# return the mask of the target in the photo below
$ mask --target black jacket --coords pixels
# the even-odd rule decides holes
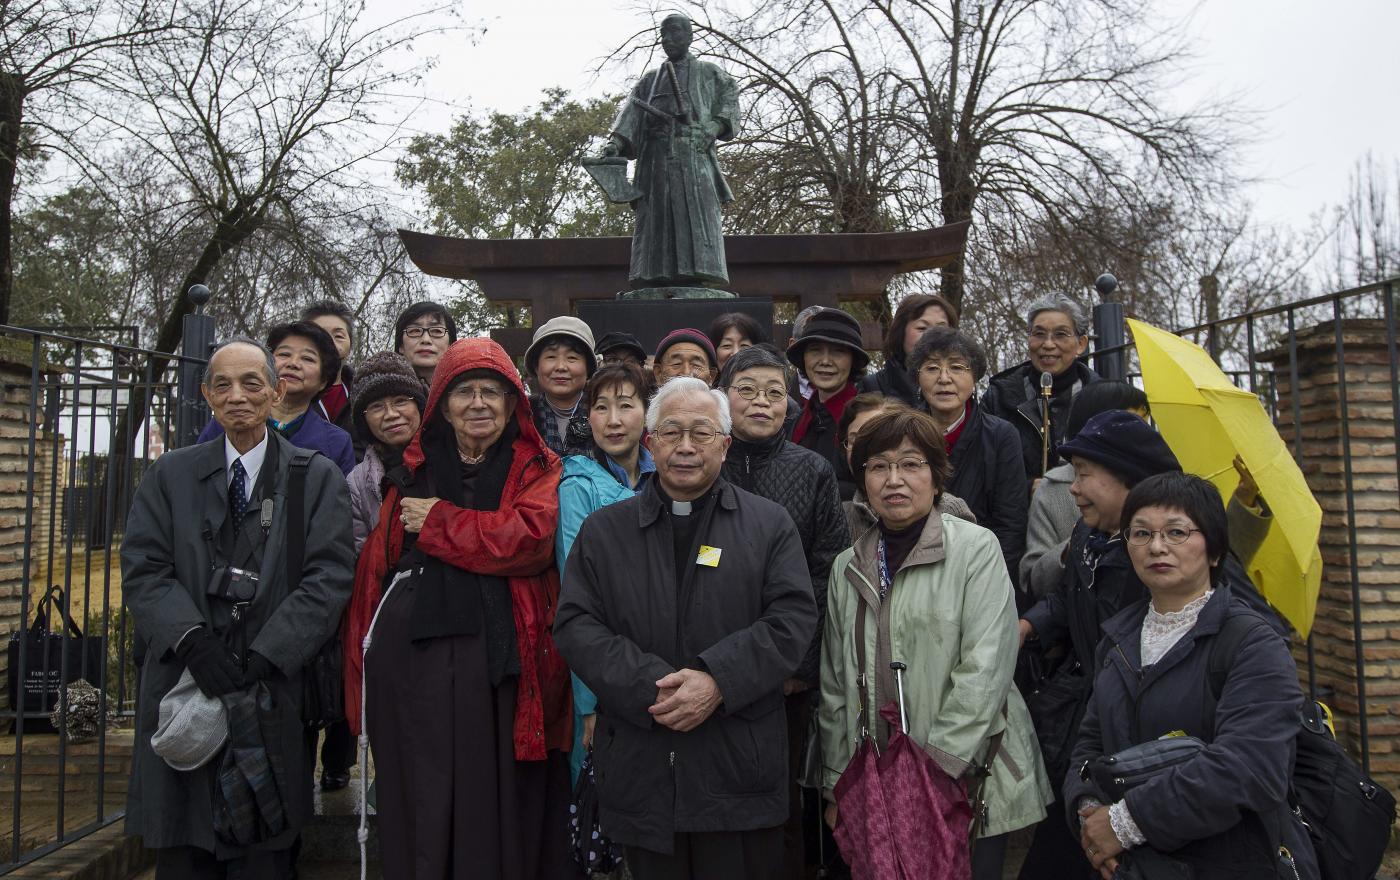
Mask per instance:
[[[987,412],[1011,423],[1019,433],[1026,473],[1032,480],[1042,475],[1043,439],[1043,417],[1040,409],[1039,374],[1027,361],[993,376],[981,402]],[[1051,437],[1049,452],[1050,467],[1057,464],[1057,448],[1065,441],[1069,410],[1073,397],[1081,386],[1100,380],[1098,375],[1082,362],[1076,361],[1071,368],[1075,380],[1067,389],[1052,396],[1050,405]]]
[[[920,389],[911,379],[903,360],[887,360],[881,369],[873,373],[869,373],[858,382],[857,387],[860,393],[877,392],[901,400],[912,407],[919,407],[923,403]]]
[[[990,414],[974,400],[970,403],[968,415],[950,458],[952,475],[946,487],[948,492],[963,500],[977,517],[975,522],[995,532],[1014,584],[1025,547],[1029,505],[1026,488],[1026,474],[1023,466],[1021,444],[1014,427],[1004,420]]]
[[[852,500],[856,489],[856,482],[849,469],[845,453],[837,438],[838,425],[825,406],[819,400],[814,391],[804,405],[804,409],[810,408],[812,414],[804,436],[796,445],[812,451],[829,463],[836,477],[838,488],[842,502]],[[793,431],[788,431],[788,437],[792,436]]]
[[[793,520],[802,544],[818,614],[816,633],[795,676],[815,689],[818,685],[820,647],[826,608],[826,593],[831,566],[836,556],[852,544],[835,477],[828,462],[819,455],[785,440],[781,434],[762,444],[751,444],[736,438],[727,454],[722,473],[725,478],[738,487],[780,504]]]
[[[1076,772],[1086,760],[1179,731],[1210,743],[1205,752],[1128,792],[1127,807],[1150,847],[1190,864],[1200,880],[1294,877],[1291,871],[1280,871],[1271,842],[1280,840],[1306,864],[1312,861],[1307,842],[1287,813],[1286,800],[1302,701],[1296,666],[1285,640],[1226,586],[1217,589],[1200,613],[1194,626],[1157,662],[1144,668],[1141,661],[1141,631],[1148,602],[1138,601],[1104,623],[1105,635],[1096,652],[1094,686],[1065,783],[1065,805],[1072,828],[1078,828],[1076,807],[1083,796],[1109,802]],[[1216,702],[1211,690],[1208,669],[1212,643],[1226,618],[1244,614],[1259,621],[1243,638]]]
[[[600,509],[585,519],[568,558],[554,628],[557,646],[573,671],[597,695],[598,713],[593,755],[601,822],[616,842],[670,854],[675,833],[753,830],[781,825],[788,816],[787,742],[782,684],[795,672],[815,633],[817,614],[798,533],[781,506],[720,481],[712,489],[710,521],[696,542],[719,550],[715,566],[686,565],[687,576],[677,584],[670,517],[654,488]],[[685,667],[705,670],[715,678],[724,701],[711,717],[690,732],[678,733],[654,722],[647,709],[657,701],[656,680]]]
[[[1066,562],[1059,587],[1022,615],[1034,628],[1036,637],[1046,646],[1068,643],[1073,659],[1083,671],[1092,669],[1095,649],[1101,637],[1102,624],[1128,606],[1146,599],[1148,594],[1132,566],[1124,540],[1120,537],[1111,538],[1090,528],[1081,518],[1074,527],[1066,553]]]

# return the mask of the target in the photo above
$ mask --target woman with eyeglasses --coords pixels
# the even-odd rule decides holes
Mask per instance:
[[[981,402],[987,412],[1012,423],[1020,437],[1025,470],[1035,486],[1047,467],[1056,465],[1057,448],[1067,439],[1066,430],[1070,404],[1080,389],[1099,379],[1098,375],[1080,360],[1088,345],[1088,323],[1081,308],[1066,297],[1051,297],[1034,302],[1026,312],[1028,360],[993,376]],[[1045,376],[1050,378],[1049,410],[1050,430],[1048,438],[1044,431],[1042,383]]]
[[[589,381],[585,391],[585,401],[595,449],[589,455],[571,455],[564,460],[559,492],[560,519],[555,538],[557,567],[562,577],[567,558],[583,521],[597,509],[633,496],[644,487],[647,475],[655,472],[653,457],[641,442],[644,431],[649,381],[642,367],[631,362],[602,367]],[[571,676],[574,702],[574,728],[570,764],[571,777],[576,784],[587,751],[592,748],[597,698],[577,676]]]
[[[883,350],[884,362],[880,370],[866,375],[857,385],[860,392],[879,392],[916,408],[921,399],[920,390],[916,382],[911,381],[911,371],[908,365],[908,356],[924,333],[934,326],[958,327],[958,310],[945,298],[937,294],[912,294],[901,300],[893,315],[885,337]]]
[[[554,560],[560,463],[539,436],[518,374],[506,351],[488,338],[455,342],[438,362],[422,425],[403,453],[403,466],[391,473],[380,520],[362,549],[344,634],[347,715],[368,732],[376,769],[378,834],[385,877],[489,877],[552,878],[577,876],[568,852],[570,680],[550,632],[560,587]]]
[[[1218,489],[1198,476],[1167,472],[1141,481],[1124,499],[1121,517],[1128,558],[1147,595],[1106,621],[1095,656],[1093,693],[1080,728],[1064,790],[1069,821],[1079,829],[1079,846],[1102,878],[1110,878],[1120,866],[1140,868],[1132,876],[1188,876],[1202,880],[1309,878],[1318,877],[1307,833],[1293,815],[1287,797],[1303,698],[1288,641],[1237,595],[1223,565],[1229,554],[1227,518]],[[1203,751],[1122,793],[1107,794],[1076,771],[1085,763],[1143,743],[1184,734],[1209,744]]]
[[[350,408],[356,432],[370,441],[364,457],[347,478],[351,507],[354,545],[357,554],[378,522],[385,475],[401,465],[403,451],[417,433],[426,401],[425,390],[406,358],[394,353],[382,352],[372,356],[360,365]]]
[[[1042,820],[1051,789],[1038,755],[1025,703],[1011,683],[1017,650],[1015,599],[996,536],[987,529],[935,510],[949,471],[940,431],[929,415],[906,409],[882,413],[863,426],[854,444],[852,462],[878,523],[837,558],[831,575],[822,651],[820,721],[828,825],[861,819],[841,815],[833,790],[860,742],[862,725],[868,725],[882,749],[890,733],[878,710],[899,698],[891,662],[904,663],[903,702],[909,735],[945,774],[973,788],[976,801],[986,805],[985,819],[971,853],[974,880],[1001,878],[1008,833]]]
[[[849,470],[852,450],[862,428],[881,413],[898,410],[907,410],[911,407],[898,398],[887,396],[879,392],[866,392],[856,396],[846,407],[838,424],[838,439]],[[842,503],[852,540],[859,539],[864,532],[875,526],[878,520],[865,498],[859,482],[852,498]],[[945,490],[939,497],[938,510],[975,523],[977,518],[963,501]]]
[[[434,371],[443,354],[457,339],[457,330],[455,322],[443,306],[429,301],[421,301],[410,306],[397,317],[395,328],[395,341],[396,351],[407,358],[426,388],[432,382]]]
[[[783,429],[788,402],[785,359],[770,345],[759,344],[732,354],[721,373],[719,386],[728,396],[732,425],[732,441],[721,470],[724,478],[740,488],[776,502],[787,511],[798,530],[818,612],[818,628],[797,671],[784,684],[789,760],[789,819],[785,826],[785,861],[788,877],[803,877],[802,800],[797,773],[818,678],[821,620],[832,562],[851,543],[834,473],[825,458],[785,439]]]
[[[1122,530],[1123,505],[1132,488],[1150,476],[1182,470],[1176,458],[1160,435],[1138,415],[1120,410],[1109,410],[1091,418],[1077,436],[1059,448],[1074,467],[1075,477],[1070,490],[1081,513],[1064,554],[1065,563],[1059,586],[1025,613],[1019,623],[1021,642],[1035,638],[1046,653],[1063,657],[1028,697],[1047,771],[1058,790],[1070,766],[1070,754],[1094,682],[1096,648],[1103,635],[1103,624],[1126,607],[1145,599],[1148,593],[1131,564]],[[1062,799],[1058,798],[1049,820],[1038,827],[1020,876],[1022,880],[1094,876],[1076,838],[1058,817],[1064,815]]]
[[[946,488],[970,506],[978,524],[995,532],[1010,574],[1018,573],[1021,554],[1025,547],[1027,521],[1026,476],[1022,462],[1021,445],[1014,428],[1004,420],[986,412],[974,396],[975,386],[986,372],[986,358],[980,346],[959,329],[938,325],[925,331],[908,356],[910,378],[921,391],[921,409],[929,413],[941,431],[952,471]],[[1029,607],[1021,591],[1017,590],[1018,608]]]

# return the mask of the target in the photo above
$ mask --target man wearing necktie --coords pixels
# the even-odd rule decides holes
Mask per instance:
[[[125,599],[137,629],[136,661],[141,669],[139,709],[127,810],[127,830],[157,852],[157,878],[292,877],[294,872],[292,843],[312,813],[311,795],[314,754],[305,736],[302,719],[304,666],[336,632],[351,589],[354,567],[347,488],[339,468],[324,456],[300,451],[267,426],[269,413],[283,391],[270,352],[256,341],[239,338],[221,344],[211,355],[201,390],[224,434],[204,443],[168,452],[152,463],[135,495],[121,551]],[[186,672],[204,695],[228,699],[251,689],[271,695],[271,714],[259,718],[267,754],[281,762],[277,788],[287,817],[282,831],[240,846],[215,831],[215,777],[220,755],[192,770],[175,768],[151,746],[162,701]],[[301,504],[288,506],[288,492],[299,482]],[[304,476],[292,481],[293,462]],[[299,505],[301,521],[288,521]]]

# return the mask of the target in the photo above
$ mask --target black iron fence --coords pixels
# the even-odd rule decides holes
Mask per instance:
[[[204,361],[59,332],[0,326],[0,617],[10,632],[6,661],[7,698],[0,725],[0,873],[5,873],[123,816],[137,696],[133,624],[122,603],[119,547],[132,494],[149,463],[176,443],[181,369],[196,377]],[[87,736],[62,734],[65,729],[76,733],[84,721]],[[186,398],[198,392],[186,383]]]
[[[118,552],[128,506],[145,468],[164,451],[190,441],[202,420],[196,384],[205,361],[54,332],[0,326],[0,618],[13,633],[6,675],[18,684],[0,715],[10,737],[0,752],[0,875],[122,817],[136,701],[132,624],[122,605]],[[1400,455],[1394,438],[1400,403],[1394,295],[1399,278],[1177,331],[1203,346],[1237,385],[1258,394],[1323,503],[1324,584],[1313,635],[1299,647],[1300,667],[1311,695],[1333,702],[1340,715],[1338,731],[1372,773],[1393,785],[1400,776],[1400,713],[1400,583],[1392,596],[1385,574],[1393,568],[1400,582]],[[1131,378],[1137,373],[1135,348],[1122,331],[1120,311],[1097,309],[1101,340],[1092,355],[1102,374]],[[80,743],[58,733],[76,710],[62,685],[82,679],[98,689],[97,710],[115,723],[96,725],[91,741]],[[206,317],[194,316],[186,334],[186,350],[205,353],[213,337]],[[37,607],[54,586],[46,627],[34,628]],[[27,701],[24,683],[39,682]]]

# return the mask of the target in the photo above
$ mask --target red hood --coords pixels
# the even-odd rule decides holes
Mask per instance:
[[[485,338],[471,338],[457,341],[448,348],[436,367],[425,411],[425,417],[418,432],[405,450],[402,461],[409,471],[415,471],[423,461],[422,438],[429,425],[442,419],[439,409],[439,402],[444,392],[458,376],[470,370],[487,369],[497,373],[516,389],[515,417],[520,430],[516,444],[524,444],[547,458],[553,456],[542,440],[534,424],[529,399],[517,370],[507,353],[495,341]]]

